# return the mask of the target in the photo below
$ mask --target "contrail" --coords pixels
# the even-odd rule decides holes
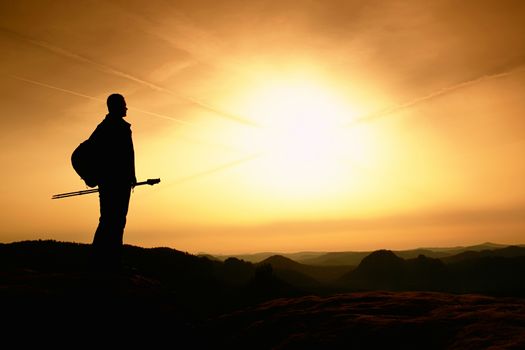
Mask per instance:
[[[165,115],[147,111],[145,110],[134,107],[129,107],[130,110],[132,110],[146,114],[164,119],[167,119],[181,124],[193,126],[197,126],[198,124],[171,117]]]
[[[124,13],[133,21],[138,24],[143,32],[156,37],[165,42],[175,49],[180,51],[192,57],[192,59],[201,64],[209,65],[217,69],[227,70],[236,74],[243,73],[247,70],[242,70],[242,62],[238,60],[234,61],[230,58],[231,64],[225,64],[225,62],[219,59],[216,51],[210,51],[210,46],[208,42],[205,46],[207,51],[203,54],[202,50],[196,50],[194,45],[192,49],[188,49],[188,45],[181,45],[178,36],[168,35],[165,30],[155,29],[159,27],[160,23],[153,20],[142,14],[131,10],[127,7],[113,3],[104,2],[105,5],[110,5],[117,9],[120,13]],[[210,36],[209,32],[196,27],[191,20],[174,8],[170,8],[170,17],[172,17],[174,22],[180,23],[185,32],[190,32],[190,34],[197,32],[199,36],[206,35],[206,41],[210,40],[219,41]],[[187,34],[184,39],[188,40]],[[214,60],[210,59],[211,54]],[[194,43],[194,39],[190,41]]]
[[[190,181],[199,178],[206,176],[228,169],[242,164],[253,160],[258,158],[263,154],[255,154],[230,162],[226,163],[210,169],[184,177],[175,180],[171,182],[167,185],[162,187],[164,188]]]
[[[71,90],[62,88],[31,79],[26,78],[19,76],[11,74],[6,75],[14,79],[32,84],[51,89],[72,95],[96,101],[104,103],[106,102],[105,100],[88,95],[84,94]],[[133,110],[149,115],[156,117],[173,121],[181,124],[190,125],[198,125],[183,120],[157,113],[151,112],[141,109],[130,106],[129,109]]]
[[[525,69],[525,64],[522,63],[514,68],[503,72],[485,75],[447,87],[440,89],[429,94],[412,100],[408,102],[367,115],[359,118],[343,126],[348,127],[352,127],[358,124],[371,121],[375,119],[393,114],[410,108],[421,103],[429,101],[460,89],[474,85],[487,81],[512,75]]]
[[[104,64],[99,63],[95,61],[65,49],[56,46],[42,40],[34,39],[10,30],[6,28],[0,27],[0,29],[25,41],[59,55],[79,61],[94,66],[102,72],[111,74],[134,82],[145,86],[153,90],[165,93],[186,101],[200,108],[221,116],[230,120],[246,125],[254,127],[259,127],[258,124],[250,120],[228,113],[222,111],[210,105],[206,104],[191,97],[176,93],[159,85],[152,83],[116,69]]]
[[[17,80],[44,87],[62,92],[80,97],[85,98],[92,100],[104,102],[105,103],[102,99],[98,98],[88,95],[76,92],[71,90],[65,89],[51,85],[45,83],[30,79],[15,75],[11,74],[5,74],[9,77]]]

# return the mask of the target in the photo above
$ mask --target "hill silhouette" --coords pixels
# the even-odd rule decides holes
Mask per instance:
[[[156,293],[181,301],[180,307],[193,314],[206,315],[222,312],[229,309],[275,297],[297,295],[298,291],[288,284],[275,277],[271,269],[259,268],[252,264],[233,260],[224,263],[196,256],[169,248],[143,248],[126,245],[123,250],[123,260],[125,268],[118,275],[91,270],[90,262],[91,245],[50,241],[28,241],[0,245],[0,272],[3,278],[3,287],[0,291],[0,295],[16,295],[39,296],[45,294],[52,297],[66,295],[89,299],[94,295],[103,295],[129,293],[136,295],[140,294],[140,284],[154,287]],[[265,288],[258,288],[262,283]]]
[[[278,277],[299,288],[318,289],[324,286],[331,286],[333,282],[337,280],[354,268],[353,266],[317,266],[302,264],[281,255],[274,255],[257,264],[262,265],[266,264],[271,265],[275,273]]]
[[[367,255],[356,268],[349,266],[314,266],[299,263],[283,256],[272,256],[256,265],[236,258],[229,258],[223,262],[193,255],[169,248],[145,248],[125,246],[123,256],[124,264],[132,268],[128,273],[156,283],[166,290],[188,300],[200,300],[189,304],[206,311],[223,312],[225,306],[234,307],[279,295],[284,296],[311,292],[361,290],[424,290],[460,293],[469,292],[516,296],[525,295],[525,247],[511,246],[498,249],[465,252],[439,259],[420,255],[416,258],[404,259],[392,251],[380,250]],[[90,245],[49,241],[29,241],[0,245],[0,262],[2,272],[8,281],[10,276],[38,274],[74,274],[91,276],[89,263]],[[77,286],[77,282],[66,284],[70,292],[91,293],[97,288],[97,283]],[[265,288],[258,289],[254,287],[261,280],[272,281],[275,291],[270,291]],[[53,285],[48,285],[49,291],[53,291]]]
[[[350,288],[360,290],[443,290],[447,271],[445,265],[438,259],[428,258],[422,255],[414,259],[410,259],[406,260],[399,257],[391,251],[387,250],[380,250],[373,253],[366,257],[356,269],[342,277],[342,281]]]
[[[359,289],[363,288],[376,289],[400,289],[397,285],[400,285],[405,277],[406,267],[405,261],[401,258],[397,257],[393,252],[386,250],[379,250],[365,257],[355,270],[343,276],[343,280],[349,280],[354,288]]]
[[[395,254],[400,257],[406,259],[416,258],[420,255],[433,258],[443,258],[453,256],[468,251],[477,251],[506,248],[504,245],[487,242],[482,244],[471,246],[462,247],[436,248],[422,248],[406,250],[394,251]],[[311,255],[301,259],[297,259],[298,262],[309,265],[329,266],[332,265],[343,265],[356,266],[367,256],[374,252],[373,251],[351,252],[339,252],[319,253],[315,255]],[[288,254],[284,256],[290,257]]]
[[[361,261],[361,260],[372,252],[330,252],[318,256],[305,259],[300,262],[310,265],[325,266],[340,266],[344,265],[351,266],[357,266]]]
[[[446,263],[440,259],[430,258],[421,255],[413,259],[402,259],[391,251],[385,250],[376,251],[363,259],[356,269],[344,275],[340,280],[340,287],[352,290],[381,290],[404,291],[414,290],[431,291],[444,291],[456,293],[480,293],[496,295],[519,296],[525,296],[525,249],[509,247],[490,251],[474,252],[466,252],[444,259]]]
[[[478,251],[472,250],[462,252],[455,255],[444,257],[442,260],[447,263],[454,263],[468,260],[473,259],[485,257],[499,257],[512,258],[516,257],[525,256],[525,247],[515,246],[508,246],[503,248],[491,249],[483,249]]]
[[[288,253],[266,252],[258,252],[260,253],[247,254],[225,255],[212,255],[217,259],[223,261],[229,258],[235,258],[249,262],[254,263],[259,263],[268,258],[277,255],[283,256],[292,260],[302,263],[308,259],[317,257],[326,254],[325,252],[304,252]],[[201,254],[204,255],[211,255],[209,254]]]
[[[276,276],[285,281],[293,286],[301,289],[312,290],[319,288],[322,284],[309,274],[309,266],[304,265],[279,255],[275,255],[264,260],[257,265],[262,266],[267,265],[271,266]]]

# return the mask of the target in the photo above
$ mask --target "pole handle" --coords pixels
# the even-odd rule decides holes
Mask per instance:
[[[145,185],[147,184],[150,185],[154,185],[160,183],[160,178],[156,178],[158,179],[148,179],[148,180],[136,183],[135,187],[136,186]]]

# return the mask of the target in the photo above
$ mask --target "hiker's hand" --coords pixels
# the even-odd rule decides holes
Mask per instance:
[[[137,182],[136,179],[133,179],[131,183],[131,188],[134,189],[134,186],[135,188]]]

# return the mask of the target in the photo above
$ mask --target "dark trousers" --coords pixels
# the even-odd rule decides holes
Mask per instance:
[[[108,268],[119,267],[121,256],[121,251],[123,243],[123,236],[129,204],[131,190],[130,186],[116,185],[101,185],[99,187],[100,213],[99,224],[95,233],[93,243],[95,258],[97,264],[107,265]]]

